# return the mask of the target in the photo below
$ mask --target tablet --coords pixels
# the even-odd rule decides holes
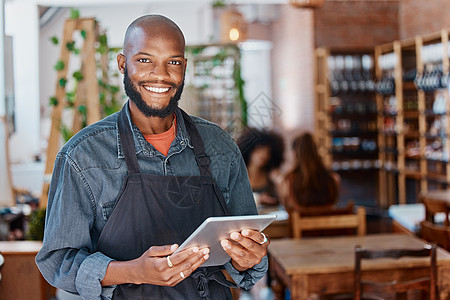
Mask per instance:
[[[212,217],[207,218],[180,246],[175,252],[176,253],[184,249],[196,246],[200,248],[207,247],[211,248],[208,260],[203,263],[201,267],[224,265],[230,258],[230,257],[223,249],[220,243],[221,239],[229,238],[229,234],[236,231],[239,232],[244,229],[251,229],[261,231],[267,227],[272,221],[276,219],[276,215],[248,215],[244,216],[234,216]]]

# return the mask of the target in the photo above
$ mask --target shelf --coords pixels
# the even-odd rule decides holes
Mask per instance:
[[[420,172],[416,171],[405,170],[404,174],[406,178],[414,179],[417,180],[421,180],[422,178],[422,174],[421,176]]]
[[[403,84],[403,90],[409,90],[416,91],[417,89],[417,88],[413,81],[404,81]]]
[[[362,157],[373,158],[377,158],[378,152],[377,150],[371,151],[363,151],[359,150],[355,151],[344,151],[346,150],[340,151],[336,150],[332,150],[332,154],[337,157],[344,156],[351,158],[352,157],[356,157],[360,158]]]
[[[403,113],[403,117],[409,119],[414,119],[419,117],[419,113],[420,112],[411,110],[409,111],[404,111]]]
[[[427,110],[426,112],[425,110],[425,117],[430,118],[439,117],[446,116],[449,114],[447,113],[435,113],[431,110]]]
[[[433,173],[428,173],[426,177],[427,179],[428,180],[440,183],[448,183],[446,175],[439,174]]]
[[[362,113],[358,112],[348,113],[350,112],[345,112],[339,113],[333,112],[329,115],[334,119],[336,119],[347,118],[355,120],[356,119],[365,119],[369,118],[374,119],[378,116],[377,112],[366,112]]]
[[[404,135],[405,139],[416,139],[420,138],[420,136],[419,132],[408,132],[404,133]]]
[[[444,134],[446,135],[435,135],[425,134],[424,137],[429,140],[436,139],[447,139],[448,137],[448,135]]]
[[[355,137],[366,136],[370,136],[372,137],[377,135],[378,133],[375,131],[356,131],[352,130],[350,131],[329,131],[330,135],[334,136],[335,137]]]

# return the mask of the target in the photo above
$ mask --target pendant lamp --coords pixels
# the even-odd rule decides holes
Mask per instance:
[[[223,12],[220,19],[221,37],[221,42],[226,43],[235,43],[240,42],[246,39],[246,23],[244,18],[242,14],[233,8],[230,8]]]

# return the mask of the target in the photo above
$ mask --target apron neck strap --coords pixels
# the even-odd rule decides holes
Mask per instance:
[[[119,114],[117,122],[118,126],[119,134],[124,155],[125,159],[128,169],[128,174],[140,173],[140,171],[137,159],[133,138],[126,113],[126,104],[125,104]]]
[[[210,159],[206,154],[203,141],[195,125],[192,120],[187,113],[180,109],[188,132],[191,139],[196,160],[199,169],[202,176],[211,175],[210,166]]]
[[[126,113],[126,105],[124,105],[118,116],[118,130],[125,159],[128,169],[128,174],[139,173],[140,171],[135,151],[134,141],[133,138]],[[206,176],[211,175],[210,166],[210,159],[206,154],[203,141],[191,118],[181,109],[180,109],[189,135],[191,139],[196,160],[201,175]]]

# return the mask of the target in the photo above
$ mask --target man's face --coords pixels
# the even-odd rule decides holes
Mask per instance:
[[[138,28],[133,34],[133,39],[124,50],[124,55],[118,55],[119,68],[124,75],[124,85],[126,94],[130,99],[145,116],[150,117],[158,117],[163,118],[168,116],[174,111],[177,106],[183,89],[186,64],[186,60],[184,57],[184,41],[180,39],[166,28],[150,28]]]
[[[168,105],[162,108],[158,108],[147,104],[143,99],[141,94],[135,87],[131,81],[128,75],[127,68],[125,68],[124,79],[123,81],[126,94],[130,100],[134,102],[139,110],[147,117],[155,117],[164,118],[172,114],[178,106],[178,103],[182,93],[184,85],[184,79],[181,84],[176,90],[176,92],[174,96],[170,98]]]

